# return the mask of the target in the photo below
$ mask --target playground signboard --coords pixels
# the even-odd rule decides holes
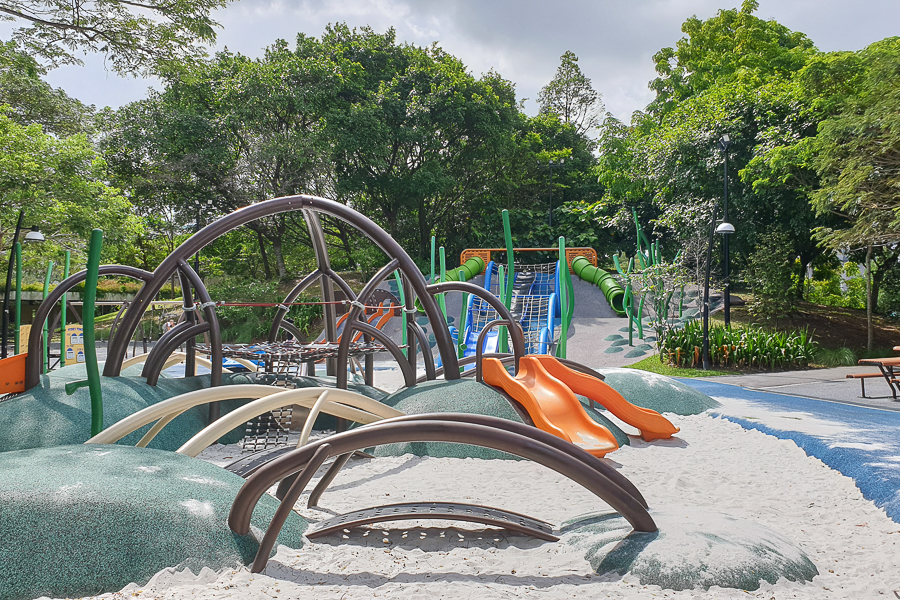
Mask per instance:
[[[79,324],[71,324],[66,326],[64,338],[63,350],[66,363],[74,362],[81,363],[85,362],[84,346],[83,325]]]

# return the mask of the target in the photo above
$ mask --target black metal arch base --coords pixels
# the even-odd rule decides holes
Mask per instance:
[[[626,518],[636,531],[655,532],[657,528],[643,501],[618,483],[625,477],[610,477],[603,471],[611,467],[600,468],[578,453],[592,456],[572,445],[564,450],[544,441],[530,429],[527,435],[510,430],[509,421],[480,415],[475,423],[469,414],[438,413],[391,419],[335,435],[287,453],[259,468],[247,480],[235,498],[228,520],[230,529],[241,536],[249,532],[252,513],[261,496],[273,485],[297,473],[297,477],[284,496],[261,542],[252,568],[252,572],[259,572],[264,568],[279,533],[295,503],[319,467],[331,456],[342,457],[362,448],[397,442],[430,441],[455,442],[500,450],[535,461],[564,475],[593,493]]]

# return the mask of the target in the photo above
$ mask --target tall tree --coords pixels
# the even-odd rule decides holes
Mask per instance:
[[[539,92],[538,98],[542,112],[557,113],[564,123],[572,125],[578,134],[584,136],[599,126],[605,112],[601,96],[591,85],[591,80],[583,74],[578,64],[578,58],[572,51],[567,51],[562,55],[560,65],[553,80]]]
[[[210,17],[211,12],[226,5],[230,0],[0,0],[0,19],[23,24],[13,32],[13,39],[21,43],[28,52],[54,66],[62,64],[81,64],[74,54],[76,50],[104,53],[115,71],[124,74],[146,74],[156,71],[163,65],[172,65],[185,58],[201,56],[203,52],[196,43],[212,43],[216,36],[213,28],[217,25]]]
[[[324,48],[336,63],[349,61],[360,68],[346,77],[339,104],[328,118],[329,136],[334,145],[334,157],[340,190],[356,195],[355,204],[371,215],[376,215],[392,236],[408,244],[419,257],[425,259],[431,234],[438,228],[448,233],[463,228],[471,202],[483,193],[493,174],[492,161],[509,150],[518,113],[512,85],[492,72],[476,80],[459,60],[435,46],[424,48],[396,43],[394,30],[379,34],[366,27],[358,31],[340,25],[329,29],[323,37]]]

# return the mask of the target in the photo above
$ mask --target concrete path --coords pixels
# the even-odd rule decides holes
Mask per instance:
[[[867,397],[862,397],[860,382],[854,379],[845,379],[848,373],[869,373],[878,370],[868,366],[844,367],[743,375],[734,375],[703,378],[703,381],[708,381],[739,386],[747,389],[817,399],[834,402],[896,411],[900,411],[900,400],[893,399],[887,382],[882,378],[867,379],[865,386]]]

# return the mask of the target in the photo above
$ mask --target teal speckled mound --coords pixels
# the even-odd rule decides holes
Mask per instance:
[[[599,367],[597,370],[605,376],[605,382],[616,390],[627,400],[633,404],[662,413],[668,412],[680,415],[699,414],[711,408],[719,407],[719,403],[706,395],[669,377],[636,369]]]
[[[0,404],[0,452],[82,443],[90,438],[91,408],[89,389],[84,386],[68,396],[64,389],[67,382],[80,380],[86,378],[84,365],[76,364],[43,375],[39,385]],[[108,426],[146,407],[175,396],[209,386],[209,375],[195,377],[171,379],[161,377],[156,387],[148,386],[143,378],[137,376],[101,377],[104,412],[104,425]],[[174,420],[151,442],[150,447],[171,450],[177,449],[207,424],[208,407],[204,405],[189,410]],[[137,443],[150,427],[150,424],[125,437],[119,443],[129,445]],[[246,377],[237,374],[223,376],[223,383],[245,383]],[[222,402],[223,414],[243,403],[240,401]],[[236,441],[242,434],[238,431],[226,436],[223,441]]]
[[[200,460],[169,452],[111,445],[79,445],[0,453],[0,587],[0,600],[25,600],[41,596],[60,597],[82,596],[117,591],[132,581],[141,585],[163,568],[177,566],[199,571],[204,565],[214,570],[251,562],[259,546],[255,535],[237,536],[227,527],[227,518],[234,498],[244,479]],[[278,542],[299,549],[307,522],[292,512],[280,535]],[[261,538],[277,507],[277,501],[265,494],[253,514],[253,532]]]
[[[782,535],[760,524],[735,518],[728,515],[687,509],[668,508],[664,510],[652,510],[651,514],[659,528],[657,533],[635,533],[624,518],[615,513],[580,519],[563,527],[565,541],[586,551],[585,557],[598,574],[609,575],[630,573],[638,578],[642,585],[654,585],[677,591],[699,588],[706,590],[713,586],[757,591],[762,580],[774,584],[782,577],[792,581],[811,581],[818,573],[817,568],[805,553]]]
[[[408,414],[419,414],[437,412],[453,412],[488,415],[519,422],[524,422],[507,400],[491,387],[470,379],[429,381],[399,391],[384,398],[381,402]],[[464,458],[500,459],[518,458],[506,453],[490,449],[460,444],[439,442],[411,442],[380,446],[374,450],[375,456],[399,456],[408,453],[421,456]]]

